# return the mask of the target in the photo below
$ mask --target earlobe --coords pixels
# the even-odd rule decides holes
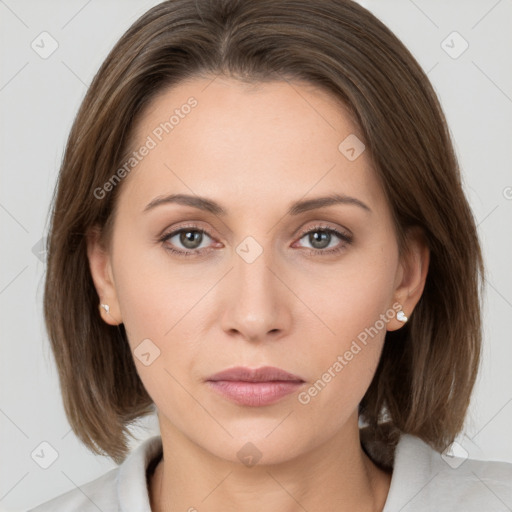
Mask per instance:
[[[119,325],[122,321],[117,298],[117,294],[113,277],[110,255],[102,242],[100,229],[95,227],[90,229],[86,236],[87,244],[87,253],[91,275],[95,287],[99,298],[98,303],[98,307],[99,313],[104,321],[110,325]]]
[[[388,324],[387,330],[391,331],[396,330],[403,326],[410,318],[416,305],[420,299],[424,289],[427,276],[430,259],[430,251],[423,232],[420,228],[411,228],[407,240],[407,247],[400,263],[400,280],[395,291],[394,298],[394,302],[400,304],[400,310],[397,311],[396,318],[390,321]]]

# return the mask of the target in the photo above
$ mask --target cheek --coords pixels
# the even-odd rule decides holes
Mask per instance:
[[[205,282],[204,275],[190,266],[185,270],[183,264],[171,259],[163,249],[125,244],[123,247],[123,238],[119,236],[118,245],[119,257],[114,259],[116,291],[125,329],[138,373],[147,391],[159,408],[166,410],[180,410],[181,405],[190,399],[179,384],[186,386],[186,381],[194,372],[194,361],[199,361],[200,345],[195,341],[198,337],[195,331],[197,323],[196,313],[198,303],[211,285],[209,279]]]
[[[186,323],[186,314],[200,299],[205,292],[205,285],[198,270],[187,270],[182,263],[170,257],[163,248],[132,244],[126,252],[129,256],[123,256],[114,261],[116,290],[124,325],[130,336],[130,344],[136,343],[140,339],[149,338],[162,342],[168,339],[174,334],[176,327]]]
[[[320,344],[322,350],[315,350],[311,361],[315,375],[312,385],[298,398],[302,404],[316,408],[320,411],[324,406],[335,411],[333,422],[337,421],[345,414],[354,410],[364,395],[372,379],[378,364],[385,337],[387,324],[397,313],[392,307],[393,287],[395,275],[397,254],[392,246],[385,246],[383,241],[381,247],[346,260],[346,265],[341,265],[335,279],[331,278],[324,288],[325,293],[312,293],[308,300],[313,304],[325,326],[321,328],[322,336],[317,336],[316,347]]]

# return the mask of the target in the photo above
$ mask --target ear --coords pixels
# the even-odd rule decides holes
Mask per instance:
[[[428,271],[430,256],[430,252],[422,229],[418,227],[409,229],[407,236],[405,250],[399,265],[394,296],[393,308],[397,313],[400,309],[404,311],[406,317],[410,317],[423,292]],[[395,317],[387,323],[387,331],[394,331],[405,325]],[[399,309],[397,303],[401,306]]]
[[[102,240],[100,228],[94,227],[89,230],[86,235],[87,247],[87,252],[91,274],[100,301],[98,305],[100,313],[104,321],[110,325],[119,325],[122,321],[112,270],[111,261],[111,257]],[[108,312],[100,304],[108,305]]]

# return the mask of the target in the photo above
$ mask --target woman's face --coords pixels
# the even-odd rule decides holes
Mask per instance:
[[[109,303],[111,317],[124,323],[140,377],[159,410],[161,429],[179,432],[204,449],[228,460],[237,461],[240,449],[250,441],[270,464],[287,460],[318,446],[356,422],[358,405],[374,375],[386,332],[402,325],[396,320],[397,298],[408,312],[391,213],[361,141],[361,134],[340,105],[331,96],[303,83],[274,82],[249,86],[233,79],[197,79],[165,91],[152,103],[137,126],[134,146],[137,162],[122,182],[109,254],[102,260],[91,251],[91,262],[105,261],[107,280],[98,286],[102,301]],[[291,373],[303,380],[279,399],[259,405],[239,403],[217,392],[206,380],[218,372],[237,366],[256,368],[270,365]],[[346,200],[319,207],[313,200],[336,195]],[[165,199],[178,194],[189,197],[189,205]],[[191,205],[201,200],[208,200],[208,209]]]

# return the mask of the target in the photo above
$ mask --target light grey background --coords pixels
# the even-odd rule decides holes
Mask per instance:
[[[1,139],[0,222],[2,233],[0,279],[1,348],[0,421],[1,440],[0,471],[0,511],[21,511],[102,475],[115,466],[110,459],[94,456],[78,442],[70,429],[63,410],[56,370],[44,329],[41,306],[44,264],[38,257],[38,244],[45,233],[48,209],[69,128],[90,81],[109,50],[134,20],[158,1],[110,0],[32,1],[0,0],[1,67],[0,72]],[[511,0],[361,0],[404,41],[428,74],[439,95],[451,129],[464,176],[465,188],[476,218],[489,273],[484,313],[485,331],[484,359],[467,422],[466,434],[459,439],[460,445],[474,458],[512,461],[512,377],[509,365],[512,358],[511,328],[512,306],[512,174],[510,164],[512,137]],[[137,431],[142,439],[159,431],[154,417],[146,420]],[[50,51],[54,40],[59,47],[45,59],[39,54]],[[51,462],[52,450],[59,456],[46,470],[39,465]]]

